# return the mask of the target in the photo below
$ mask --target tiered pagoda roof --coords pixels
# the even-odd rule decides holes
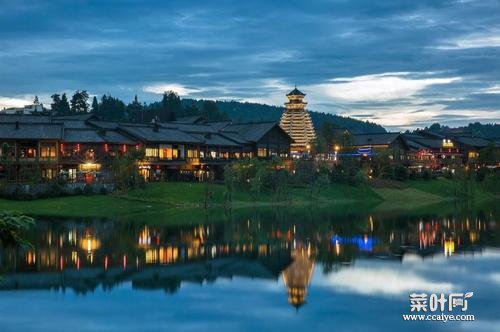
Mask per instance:
[[[292,137],[294,141],[291,145],[291,152],[302,153],[310,151],[310,142],[316,138],[314,127],[310,115],[306,109],[307,104],[303,99],[306,95],[296,88],[286,95],[288,100],[285,104],[286,109],[282,115],[280,122],[280,126]]]

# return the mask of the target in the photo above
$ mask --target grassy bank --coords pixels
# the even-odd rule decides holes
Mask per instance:
[[[141,189],[131,190],[125,193],[108,195],[84,196],[78,196],[42,199],[31,201],[20,201],[0,200],[0,210],[13,210],[32,215],[76,217],[108,217],[123,216],[132,217],[136,215],[174,216],[179,215],[187,216],[204,207],[208,190],[210,198],[206,200],[211,207],[218,207],[227,206],[225,185],[207,185],[200,183],[170,183],[152,183]],[[455,188],[453,181],[446,179],[440,179],[429,181],[412,181],[391,185],[390,181],[387,185],[353,187],[348,185],[335,183],[321,190],[304,187],[292,187],[288,189],[287,201],[276,202],[276,198],[273,194],[264,192],[257,195],[246,192],[234,192],[232,201],[229,205],[234,208],[257,207],[271,207],[275,205],[288,206],[307,206],[312,204],[326,206],[330,205],[369,204],[381,204],[390,207],[404,206],[411,207],[436,203],[453,199]],[[480,188],[476,188],[475,198],[481,199],[492,197]]]

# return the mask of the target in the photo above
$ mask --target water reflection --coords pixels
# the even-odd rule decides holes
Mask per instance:
[[[98,286],[108,290],[129,281],[134,289],[159,289],[169,293],[177,293],[182,282],[190,281],[200,283],[211,282],[218,278],[248,277],[275,280],[282,278],[289,304],[297,308],[305,304],[315,265],[319,265],[324,273],[331,274],[333,283],[342,284],[344,276],[366,281],[365,275],[371,273],[360,268],[354,272],[348,270],[356,261],[368,259],[400,262],[439,256],[444,258],[461,253],[480,253],[485,246],[499,246],[498,227],[493,213],[477,213],[461,216],[452,214],[447,216],[390,216],[382,214],[362,214],[341,217],[327,213],[312,219],[299,215],[277,215],[271,212],[248,216],[233,216],[230,220],[210,221],[201,224],[177,226],[112,220],[40,220],[27,236],[33,244],[33,248],[6,248],[0,251],[0,263],[4,277],[0,290],[27,289],[72,289],[80,293],[93,292]]]

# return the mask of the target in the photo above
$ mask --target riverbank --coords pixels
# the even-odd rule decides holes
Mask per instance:
[[[204,210],[205,206],[212,207],[229,207],[234,208],[279,206],[336,205],[347,205],[356,203],[374,205],[378,204],[413,207],[437,203],[453,199],[456,185],[453,181],[446,179],[439,179],[429,181],[385,182],[357,187],[336,183],[324,188],[290,187],[285,198],[278,201],[274,194],[264,192],[257,194],[238,191],[233,193],[231,203],[227,199],[226,186],[216,184],[208,185],[201,183],[170,182],[164,183],[149,183],[145,188],[130,190],[124,193],[86,196],[86,195],[52,198],[29,201],[14,201],[0,199],[0,210],[18,211],[26,214],[33,215],[72,217],[110,217],[129,216],[147,214],[161,214],[170,215],[179,213],[184,210],[194,214],[196,210]],[[475,200],[492,199],[491,195],[477,186],[474,197]]]

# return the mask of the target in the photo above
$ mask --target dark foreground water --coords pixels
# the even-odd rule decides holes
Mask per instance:
[[[171,225],[175,221],[137,216],[127,220],[57,220],[39,219],[36,226],[27,236],[34,248],[5,248],[0,251],[0,331],[316,331],[404,331],[441,330],[500,331],[500,229],[495,203],[478,208],[464,208],[453,206],[438,206],[411,212],[381,212],[353,207],[295,211],[242,211],[209,215],[199,220],[184,220],[184,226]],[[409,297],[411,293],[427,294],[427,312],[412,312],[428,314],[473,314],[476,321],[448,322],[403,321],[402,315],[411,313]],[[467,300],[467,311],[458,305],[448,312],[448,304],[431,312],[431,295],[463,294],[469,292],[474,292]]]

